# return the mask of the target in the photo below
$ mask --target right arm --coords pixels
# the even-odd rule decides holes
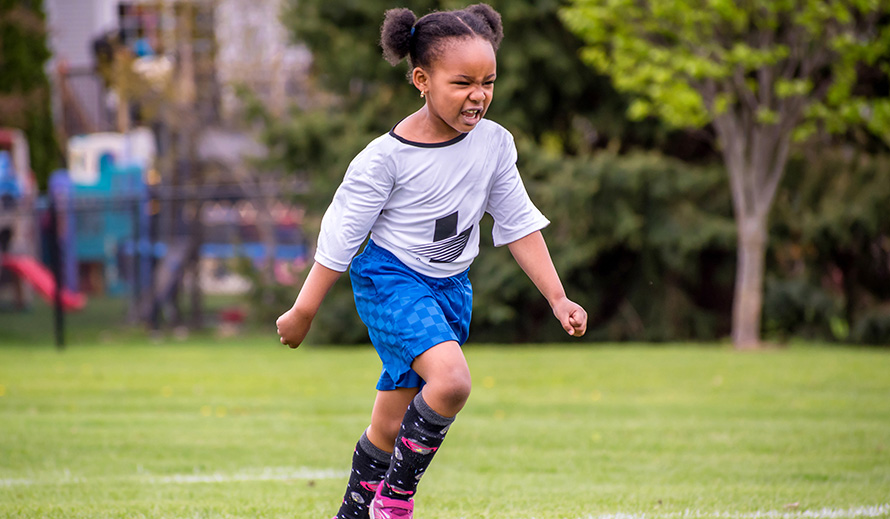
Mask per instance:
[[[312,267],[303,285],[293,306],[276,320],[276,324],[281,343],[293,348],[299,347],[309,330],[311,323],[327,293],[343,272],[330,269],[316,262]]]
[[[296,348],[302,343],[325,296],[343,272],[348,269],[350,262],[367,235],[390,195],[393,187],[393,180],[384,157],[365,149],[351,164],[322,220],[315,257],[315,261],[292,308],[280,316],[276,322],[281,343]]]

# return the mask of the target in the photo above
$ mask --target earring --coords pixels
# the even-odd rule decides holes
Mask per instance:
[[[425,98],[425,93],[426,92],[422,91],[420,93],[420,98]]]

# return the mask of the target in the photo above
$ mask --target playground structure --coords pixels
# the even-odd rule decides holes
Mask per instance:
[[[7,242],[3,244],[4,252],[12,252],[20,254],[35,254],[35,249],[32,242],[25,238],[35,231],[27,221],[16,216],[23,211],[36,199],[37,189],[30,166],[28,145],[23,131],[11,128],[0,128],[0,230],[7,230],[9,234]]]
[[[19,256],[7,255],[2,258],[2,268],[7,269],[27,281],[48,301],[54,301],[56,297],[57,284],[53,275],[44,265],[33,258],[28,256]],[[63,288],[59,295],[63,310],[80,310],[86,305],[86,298],[84,294]]]
[[[234,258],[247,258],[259,269],[269,268],[278,282],[295,283],[293,271],[301,267],[307,251],[301,230],[302,210],[271,195],[281,197],[281,189],[249,189],[235,182],[174,187],[161,184],[154,169],[154,136],[150,130],[138,129],[126,134],[109,132],[79,136],[68,140],[68,170],[58,170],[50,177],[48,193],[17,213],[17,223],[41,229],[19,237],[19,245],[29,245],[29,253],[5,254],[1,268],[7,277],[16,277],[49,301],[59,301],[62,310],[79,310],[87,304],[86,295],[110,295],[129,299],[128,317],[131,322],[143,322],[156,329],[163,321],[179,325],[177,299],[185,290],[212,293],[239,293],[250,289],[250,285],[230,268]],[[57,295],[56,285],[60,283],[63,288]]]
[[[255,48],[270,50],[270,33],[255,30],[257,22],[252,15],[260,11],[276,21],[277,9],[200,0],[195,2],[128,2],[116,7],[117,26],[76,27],[59,35],[66,44],[57,46],[54,88],[58,118],[56,132],[67,145],[66,168],[51,174],[46,195],[37,198],[36,190],[19,202],[15,213],[0,208],[0,219],[8,217],[27,229],[12,234],[17,246],[0,272],[0,277],[15,285],[19,303],[34,292],[54,301],[58,323],[65,312],[90,304],[76,294],[126,298],[127,321],[147,323],[150,327],[202,326],[202,294],[237,294],[252,289],[250,278],[261,283],[295,283],[306,256],[301,210],[289,198],[302,193],[302,186],[291,174],[286,182],[278,171],[259,174],[246,157],[260,157],[267,151],[230,123],[241,120],[241,108],[221,100],[233,97],[232,81],[249,83],[259,91],[269,77],[275,79],[271,104],[281,110],[286,93],[305,91],[299,81],[286,88],[281,62],[258,63]],[[93,63],[67,61],[65,53],[75,47],[92,49]],[[51,4],[60,21],[77,9],[71,3]],[[178,302],[185,295],[191,306],[191,321],[185,323]],[[252,262],[257,272],[239,277],[240,269]],[[0,290],[0,311],[6,309],[7,291]],[[256,75],[257,66],[274,72]],[[245,72],[239,79],[234,62]],[[276,44],[276,56],[284,48]]]
[[[36,202],[37,190],[30,165],[27,141],[22,130],[11,128],[0,128],[0,289],[12,292],[15,306],[21,308],[29,303],[31,292],[28,287],[36,289],[38,294],[50,301],[55,297],[55,281],[50,271],[37,260],[38,243],[35,238],[39,235],[35,219],[29,217]],[[71,292],[65,298],[70,308],[82,307],[83,301]]]

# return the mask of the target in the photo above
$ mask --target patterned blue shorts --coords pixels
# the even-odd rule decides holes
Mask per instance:
[[[378,390],[420,387],[425,383],[410,367],[415,358],[435,345],[448,341],[455,341],[463,345],[468,338],[472,307],[472,290],[467,271],[449,278],[434,278],[417,273],[405,265],[390,252],[369,240],[368,246],[351,262],[350,275],[358,314],[368,328],[370,337],[383,363],[383,370],[377,386]]]

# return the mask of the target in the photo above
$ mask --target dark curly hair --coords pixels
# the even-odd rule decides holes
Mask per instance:
[[[385,59],[394,66],[407,57],[410,67],[428,67],[435,61],[442,47],[441,43],[448,38],[462,38],[478,36],[490,42],[496,52],[503,37],[503,28],[500,14],[487,4],[482,3],[473,5],[460,10],[432,12],[418,19],[410,9],[400,8],[387,10],[381,29],[381,44]]]

